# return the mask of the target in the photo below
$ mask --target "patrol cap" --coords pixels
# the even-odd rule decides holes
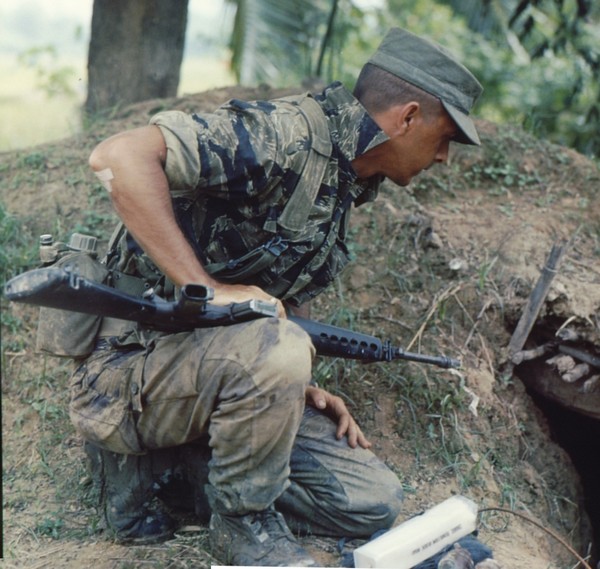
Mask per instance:
[[[392,28],[386,35],[369,62],[395,75],[438,98],[461,131],[455,140],[464,144],[480,145],[480,140],[473,122],[469,115],[470,110],[483,90],[482,86],[469,70],[465,67],[445,48],[431,41],[413,34],[400,28]]]

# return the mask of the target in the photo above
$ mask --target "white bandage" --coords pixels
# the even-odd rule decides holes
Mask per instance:
[[[100,171],[96,171],[95,174],[101,182],[102,184],[109,193],[112,193],[112,187],[111,182],[114,178],[113,172],[110,168],[106,168]]]

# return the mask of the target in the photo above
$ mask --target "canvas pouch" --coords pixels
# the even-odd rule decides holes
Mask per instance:
[[[58,309],[42,307],[39,313],[39,320],[36,339],[36,349],[40,352],[62,357],[85,358],[93,351],[95,343],[102,321],[102,316],[93,315]],[[107,267],[87,251],[72,251],[60,256],[52,266],[59,267],[69,267],[80,276],[96,282],[104,282],[108,275]]]

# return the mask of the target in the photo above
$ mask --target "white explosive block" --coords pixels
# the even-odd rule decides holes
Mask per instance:
[[[354,550],[355,568],[400,569],[409,569],[439,552],[444,547],[451,544],[475,530],[478,508],[474,502],[463,496],[453,496],[423,513],[410,519],[379,537]]]

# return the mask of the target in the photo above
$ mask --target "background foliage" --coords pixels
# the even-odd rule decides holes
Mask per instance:
[[[240,83],[253,85],[263,82],[280,86],[318,77],[327,82],[332,79],[341,79],[351,88],[358,70],[390,26],[400,26],[432,38],[450,48],[480,79],[486,89],[475,114],[499,123],[517,123],[538,136],[572,147],[586,154],[599,156],[600,149],[600,4],[585,0],[389,0],[373,8],[360,8],[357,0],[227,0],[237,8],[231,39],[233,69]]]

